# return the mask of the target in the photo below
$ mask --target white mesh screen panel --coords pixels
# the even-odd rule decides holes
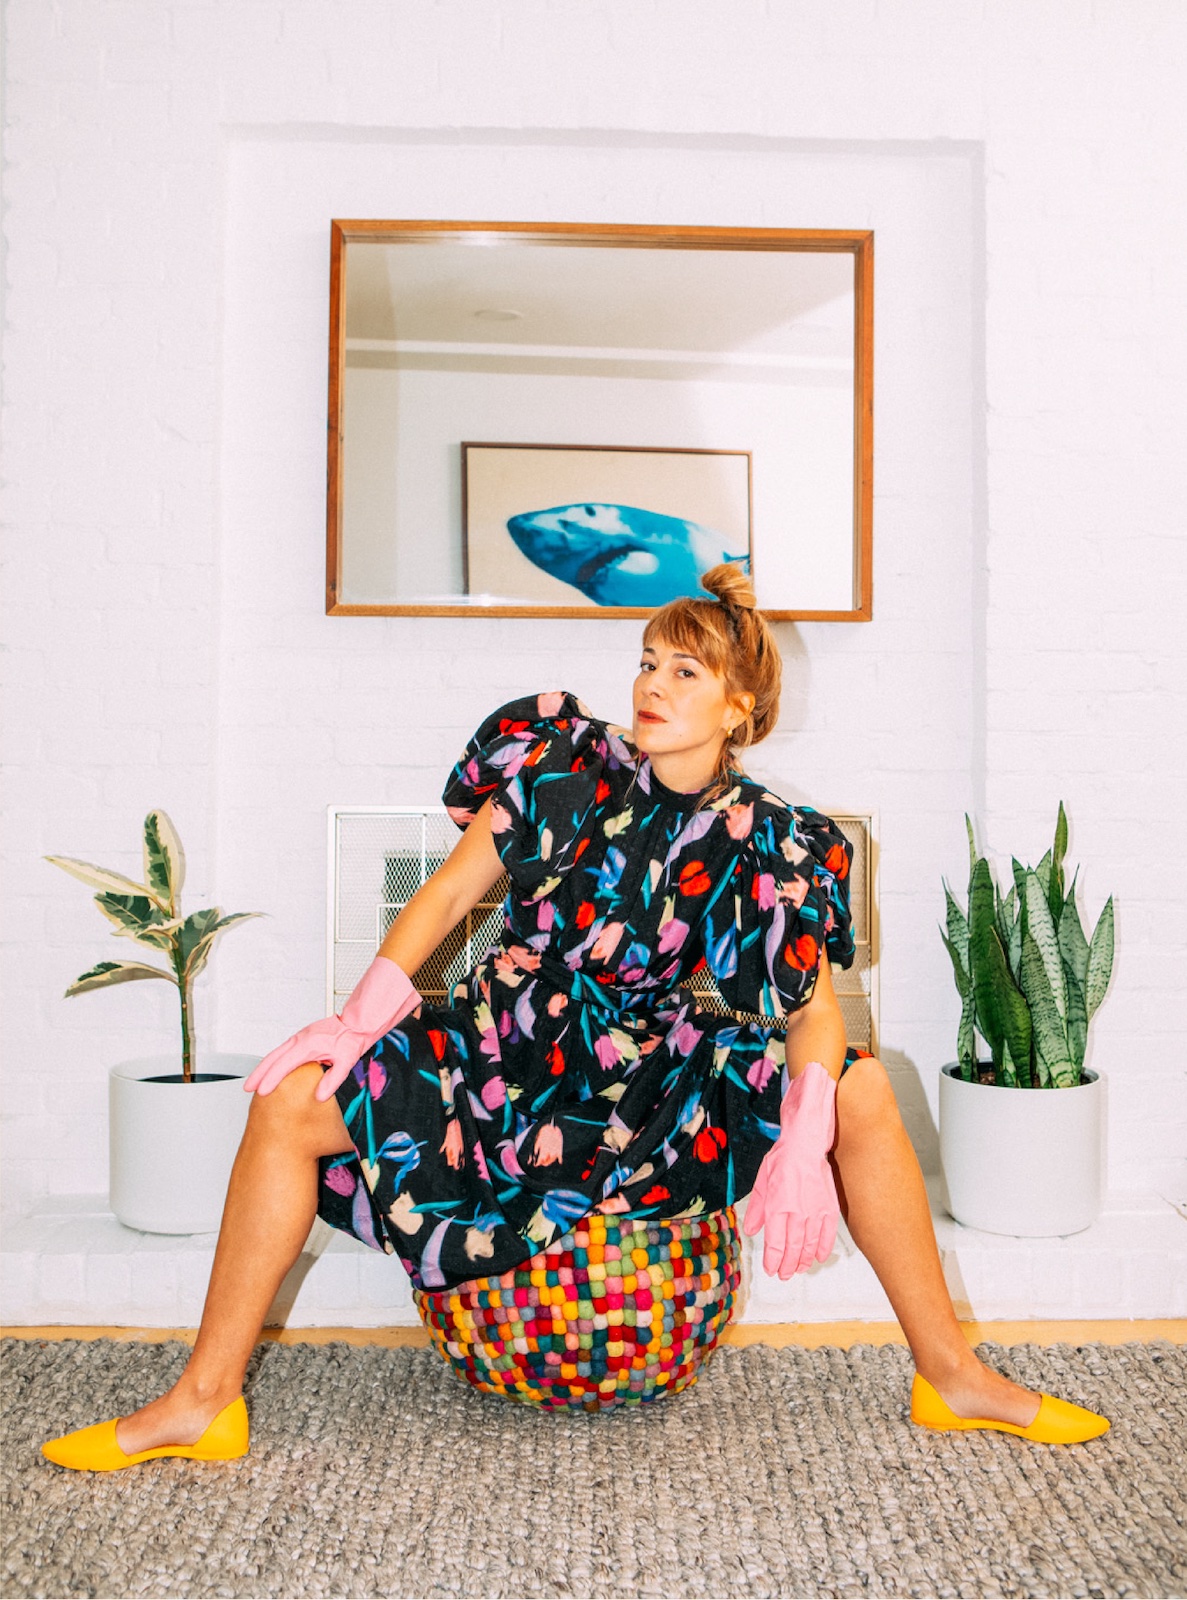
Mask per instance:
[[[329,816],[329,865],[328,1010],[337,1013],[367,968],[394,917],[429,874],[443,861],[460,835],[442,807],[423,808],[331,808]],[[857,952],[851,969],[833,974],[849,1043],[876,1051],[876,931],[871,817],[830,813],[855,850],[850,879],[850,899]],[[414,978],[418,990],[430,1001],[443,999],[498,940],[507,881],[504,877],[446,940]],[[689,984],[706,1009],[728,1012],[708,972],[700,973]]]

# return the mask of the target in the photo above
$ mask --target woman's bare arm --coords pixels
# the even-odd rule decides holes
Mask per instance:
[[[809,1061],[819,1061],[834,1080],[839,1079],[844,1062],[846,1039],[843,1021],[833,985],[828,957],[822,953],[820,968],[811,997],[807,1004],[789,1014],[786,1033],[786,1057],[789,1076],[795,1079]]]
[[[485,803],[446,860],[413,895],[391,925],[378,953],[402,968],[405,973],[413,976],[453,929],[493,886],[504,870],[492,838],[490,823],[490,802]]]

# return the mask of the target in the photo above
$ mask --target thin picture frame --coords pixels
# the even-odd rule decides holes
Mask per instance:
[[[738,561],[753,575],[754,544],[752,456],[749,450],[690,447],[465,441],[461,444],[463,577],[466,594],[510,594],[541,611],[559,605],[572,615],[643,615],[681,594],[697,595],[699,572],[728,559]],[[606,561],[607,525],[617,530],[617,543],[631,546],[622,569]]]

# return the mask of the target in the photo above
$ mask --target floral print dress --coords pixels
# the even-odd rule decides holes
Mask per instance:
[[[435,1289],[504,1273],[593,1213],[675,1217],[714,1212],[746,1196],[779,1129],[780,1102],[787,1086],[781,1018],[811,998],[823,950],[841,968],[854,958],[846,889],[852,849],[831,820],[808,808],[790,806],[744,776],[711,802],[664,788],[646,758],[567,693],[554,692],[512,702],[484,721],[450,776],[443,800],[463,829],[489,799],[494,841],[511,879],[501,940],[443,1006],[424,1004],[367,1052],[336,1094],[355,1150],[322,1161],[318,1211],[326,1221],[401,1259],[416,1288]],[[683,985],[703,961],[728,1006],[771,1018],[770,1024],[705,1012]]]

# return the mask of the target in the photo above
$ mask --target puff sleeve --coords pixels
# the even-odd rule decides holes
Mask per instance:
[[[571,693],[555,691],[510,702],[485,720],[470,741],[447,781],[442,797],[452,819],[464,830],[487,800],[492,800],[491,821],[493,839],[517,893],[537,900],[548,896],[587,847],[597,806],[609,789],[604,775],[620,764],[613,747],[615,740]]]
[[[850,919],[848,881],[853,849],[834,822],[812,808],[779,805],[758,816],[735,873],[733,958],[713,973],[724,1000],[731,1008],[773,1017],[799,1008],[811,998],[824,949],[832,964],[843,969],[851,966],[855,951]]]

